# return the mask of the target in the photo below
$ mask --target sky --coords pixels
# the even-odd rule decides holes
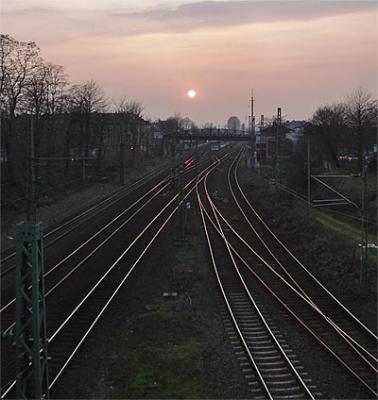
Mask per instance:
[[[233,0],[211,1],[176,0],[1,0],[1,31],[21,41],[35,41],[41,49],[44,59],[65,67],[71,83],[82,83],[93,78],[103,87],[110,100],[115,102],[122,96],[142,103],[147,117],[164,119],[177,113],[190,118],[199,124],[209,122],[224,125],[230,115],[237,115],[244,123],[249,113],[249,98],[253,88],[256,121],[262,113],[270,118],[280,106],[287,119],[309,119],[318,106],[343,100],[358,87],[364,87],[377,97],[377,64],[378,6],[376,1],[321,0],[275,1]],[[186,96],[191,88],[198,94],[193,98]]]

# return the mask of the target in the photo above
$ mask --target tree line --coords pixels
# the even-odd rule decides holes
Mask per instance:
[[[169,132],[196,127],[190,119],[175,115],[163,124],[158,121],[153,123],[143,116],[143,104],[123,97],[115,104],[108,99],[102,87],[96,81],[91,80],[78,84],[71,83],[63,66],[54,64],[43,59],[40,48],[33,42],[19,41],[8,35],[0,34],[0,91],[2,184],[4,189],[8,183],[8,191],[23,193],[25,186],[30,130],[34,131],[34,154],[36,162],[36,170],[40,186],[44,184],[53,185],[62,178],[80,176],[81,159],[92,159],[93,169],[99,171],[109,165],[116,169],[124,163],[123,157],[133,165],[139,157],[151,155],[155,130],[165,129]],[[159,143],[153,150],[159,153],[164,151],[163,144]],[[113,153],[109,153],[109,148],[113,148]]]
[[[111,102],[100,85],[94,79],[78,84],[71,83],[64,67],[44,60],[38,46],[33,42],[19,41],[3,33],[0,37],[0,95],[2,159],[2,184],[10,183],[13,190],[24,190],[29,132],[31,128],[30,116],[33,116],[34,150],[36,159],[46,157],[45,163],[37,163],[37,174],[40,180],[50,185],[60,179],[80,175],[80,163],[75,161],[82,159],[92,159],[94,168],[100,171],[107,165],[106,158],[116,168],[124,162],[119,158],[128,157],[130,163],[135,164],[142,147],[144,156],[152,154],[152,148],[160,153],[172,151],[169,143],[158,142],[160,147],[152,146],[156,131],[171,134],[179,130],[198,129],[191,119],[175,115],[165,121],[148,121],[143,114],[143,104],[123,97],[116,103]],[[366,146],[376,142],[377,122],[377,101],[365,90],[360,88],[345,100],[334,104],[318,107],[312,117],[306,124],[302,142],[310,136],[313,157],[331,167],[339,167],[341,154],[351,154],[357,156],[359,172],[362,167]],[[265,121],[274,129],[274,119]],[[213,123],[206,123],[205,128],[214,127]],[[115,151],[109,153],[112,145]]]
[[[338,168],[343,157],[351,156],[357,159],[357,172],[361,172],[363,164],[368,152],[377,141],[377,102],[367,90],[362,88],[358,88],[343,101],[329,105],[322,106],[317,108],[312,117],[306,126],[305,131],[306,136],[309,135],[312,143],[312,152],[314,156],[325,161],[327,168]]]

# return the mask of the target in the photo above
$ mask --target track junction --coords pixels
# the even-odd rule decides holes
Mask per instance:
[[[295,324],[310,341],[313,354],[326,354],[339,368],[340,376],[350,376],[355,382],[360,398],[377,398],[377,336],[347,309],[274,234],[249,201],[238,178],[238,173],[244,149],[228,146],[215,153],[205,149],[187,156],[182,162],[179,174],[172,175],[172,171],[159,169],[51,230],[46,233],[46,266],[45,277],[48,329],[50,389],[53,393],[57,383],[74,362],[83,345],[131,276],[143,267],[143,258],[159,236],[181,211],[188,199],[196,200],[213,271],[225,310],[225,326],[252,398],[265,399],[327,398],[328,394],[320,391],[301,360],[301,355],[287,343],[276,315],[284,314],[288,324]],[[15,352],[9,339],[14,329],[14,253],[9,253],[3,258],[1,270],[3,286],[0,312],[3,336],[2,355],[2,398],[14,398],[15,376]],[[230,217],[237,211],[241,217],[237,224]]]

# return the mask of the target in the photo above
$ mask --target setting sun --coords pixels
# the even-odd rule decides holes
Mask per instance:
[[[189,90],[187,93],[188,97],[190,98],[194,98],[196,95],[196,91],[192,90]]]

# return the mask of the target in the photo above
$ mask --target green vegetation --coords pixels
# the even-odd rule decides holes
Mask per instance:
[[[197,237],[193,235],[190,240],[173,247],[175,255],[172,265],[172,286],[166,286],[179,293],[177,297],[165,299],[161,296],[160,301],[154,303],[154,309],[142,314],[138,318],[131,322],[129,327],[119,339],[119,344],[117,353],[112,359],[106,373],[106,380],[110,383],[108,391],[105,395],[110,398],[172,398],[179,399],[197,398],[203,394],[203,383],[201,379],[202,357],[206,349],[202,341],[203,327],[196,324],[196,316],[190,310],[191,300],[186,292],[186,287],[194,288],[200,272],[196,269],[196,278],[193,278],[194,270],[198,264],[200,256],[196,248],[198,244]]]
[[[177,377],[168,373],[160,371],[149,367],[147,367],[139,371],[134,380],[130,382],[129,388],[131,396],[140,397],[147,395],[151,397],[155,388],[159,391],[163,391],[165,393],[165,397],[170,398],[191,398],[196,397],[197,392],[197,388],[195,384],[180,381]]]
[[[119,354],[109,369],[108,374],[112,384],[109,397],[118,398],[130,397],[135,398],[145,397],[152,398],[192,398],[197,396],[199,390],[198,383],[191,376],[191,372],[195,372],[198,366],[203,349],[201,345],[193,336],[196,332],[188,321],[176,317],[166,307],[151,314],[142,316],[133,324],[132,328],[124,337],[119,350]]]
[[[320,211],[314,210],[311,214],[314,219],[320,223],[325,227],[330,230],[334,232],[338,235],[344,238],[345,240],[353,242],[353,244],[361,242],[361,230],[356,227],[355,226],[342,221],[332,216],[326,214]],[[376,236],[370,233],[369,238],[369,243],[376,243]]]
[[[306,204],[268,184],[267,181],[254,174],[252,184],[248,188],[248,195],[258,212],[262,214],[271,228],[296,255],[328,286],[333,287],[341,294],[359,294],[359,249],[358,244],[361,240],[361,235],[358,226],[317,210],[312,210],[309,217]],[[373,250],[368,257],[369,286],[372,297],[376,292],[376,257]],[[375,242],[375,237],[372,233],[369,239]]]

